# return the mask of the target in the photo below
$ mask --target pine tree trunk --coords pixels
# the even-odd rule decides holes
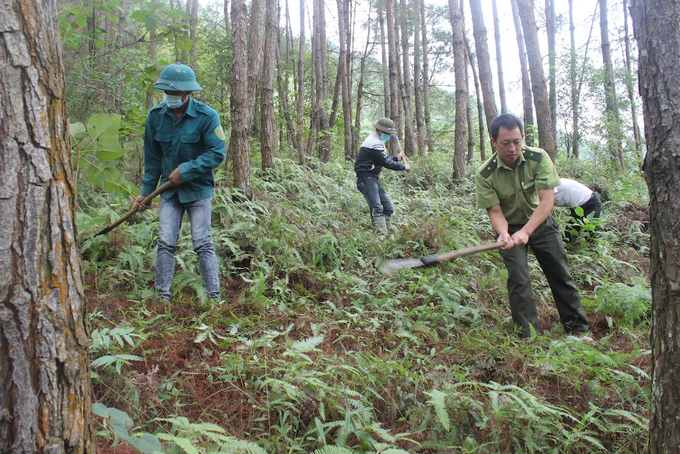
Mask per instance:
[[[423,71],[422,75],[423,83],[423,109],[424,115],[426,143],[428,152],[433,152],[433,147],[430,123],[431,122],[430,107],[429,85],[430,81],[429,77],[429,65],[428,46],[427,31],[425,13],[425,7],[424,0],[421,0],[420,5],[420,16],[421,24]]]
[[[553,130],[557,131],[557,108],[556,85],[556,24],[554,0],[545,0],[546,31],[548,44],[548,70],[549,92],[549,101],[553,123],[552,124]]]
[[[285,122],[288,139],[292,142],[293,148],[299,155],[301,148],[301,142],[298,137],[291,113],[289,98],[288,81],[287,83],[288,71],[284,71],[282,60],[281,58],[280,45],[276,45],[276,63],[277,69],[276,73],[278,94],[281,105],[280,110],[280,115],[284,118]],[[289,68],[289,63],[288,61],[285,68]],[[285,73],[286,79],[284,79],[284,74]],[[288,8],[285,9],[288,13]]]
[[[316,110],[313,116],[320,136],[317,149],[319,156],[323,162],[329,162],[331,158],[331,142],[330,127],[328,113],[328,106],[327,93],[328,87],[326,26],[325,15],[325,4],[323,0],[314,0],[313,31],[313,39],[314,43],[313,54],[313,61],[315,76],[315,81],[316,91],[315,95],[316,103]]]
[[[630,103],[631,112],[635,147],[640,161],[643,161],[642,146],[642,142],[640,130],[638,123],[636,102],[632,76],[630,48],[630,40],[628,24],[628,11],[627,0],[623,0],[624,26],[625,59],[626,65],[626,81],[627,91]]]
[[[389,64],[387,56],[388,55],[387,48],[387,37],[385,28],[385,18],[384,13],[380,8],[378,11],[378,18],[381,34],[381,54],[383,85],[384,109],[384,116],[389,118],[391,109],[391,103],[389,69]]]
[[[483,97],[485,115],[488,125],[498,114],[493,87],[493,79],[488,49],[487,34],[480,0],[470,0],[471,14],[473,25],[473,34],[475,42],[479,72],[480,84]]]
[[[485,119],[480,86],[476,68],[477,66],[474,55],[471,51],[471,47],[467,37],[464,37],[464,41],[467,58],[469,62],[469,66],[472,71],[475,88],[475,92],[477,104],[477,112],[480,141],[480,158],[483,162],[486,158],[486,146],[484,120]],[[463,15],[463,23],[466,23]],[[473,134],[472,130],[470,130],[470,134]]]
[[[248,113],[248,75],[247,52],[247,7],[244,0],[232,0],[231,12],[232,34],[232,46],[233,62],[231,68],[231,101],[230,105],[231,121],[231,133],[228,152],[228,161],[233,162],[233,169],[234,187],[241,190],[243,195],[247,199],[252,198],[252,190],[250,177],[251,167],[249,149],[250,139],[249,135],[250,127],[250,117]]]
[[[570,34],[571,51],[570,52],[570,76],[571,90],[572,112],[572,155],[575,159],[579,159],[580,137],[580,124],[579,126],[580,116],[579,89],[577,83],[577,72],[578,72],[576,59],[575,28],[573,16],[573,0],[569,0],[569,12]]]
[[[398,92],[396,106],[397,104],[397,113],[395,122],[395,126],[397,130],[397,135],[403,138],[403,123],[405,90],[404,85],[404,81],[402,73],[400,42],[401,27],[399,23],[399,5],[398,0],[394,0],[394,35],[395,39],[394,46],[395,51],[393,55],[396,57],[396,72],[397,88]],[[391,141],[386,144],[392,154],[396,154],[398,151],[395,141]]]
[[[504,83],[504,76],[502,62],[501,40],[500,29],[496,0],[492,0],[492,6],[494,29],[494,37],[496,49],[496,54],[498,73],[498,80],[501,109],[501,114],[506,114],[508,111]]]
[[[349,2],[346,0],[337,0],[339,31],[340,50],[338,68],[338,76],[342,83],[342,94],[343,124],[345,157],[350,160],[354,153],[352,118],[351,95],[351,75],[349,69],[349,54],[348,49],[351,45],[351,34],[349,26]]]
[[[539,141],[539,146],[545,150],[554,162],[556,151],[556,131],[554,130],[548,95],[547,87],[542,64],[542,59],[539,44],[538,33],[532,4],[530,0],[517,0],[518,8],[523,28],[525,43],[528,54],[529,67],[530,71],[533,90],[532,89],[536,111]]]
[[[254,116],[255,102],[258,95],[262,76],[265,31],[264,27],[265,21],[265,0],[252,0],[251,6],[250,23],[248,24],[247,77],[248,84],[247,111],[248,118],[251,128]]]
[[[410,65],[409,52],[410,54],[409,38],[408,17],[410,13],[409,6],[405,0],[401,0],[400,16],[401,20],[402,67],[403,93],[402,92],[404,119],[404,134],[403,138],[404,146],[403,148],[406,154],[410,156],[416,153],[416,149],[414,127],[414,114],[413,97],[411,81]]]
[[[306,40],[305,35],[305,0],[300,0],[300,25],[299,52],[297,64],[297,111],[296,132],[299,142],[298,161],[301,166],[306,166],[307,162],[305,150],[303,143],[304,117],[305,97],[305,73],[304,69],[305,57],[306,52],[305,47]]]
[[[421,63],[420,23],[419,18],[414,21],[414,83],[416,135],[417,153],[422,156],[425,152],[425,127],[423,105],[423,85]],[[416,0],[415,8],[420,9],[420,6],[424,0]]]
[[[469,82],[468,65],[466,65],[465,77],[466,83],[466,91],[468,94],[468,103],[466,111],[467,129],[467,146],[468,147],[466,164],[471,164],[474,162],[475,146],[476,146],[474,128],[474,122],[473,118],[472,107],[469,101]],[[465,59],[468,60],[467,51],[466,52]]]
[[[386,0],[385,18],[387,30],[388,42],[388,59],[390,98],[389,111],[388,115],[394,122],[399,132],[401,121],[399,107],[399,90],[398,69],[399,65],[398,54],[398,48],[395,27],[394,7],[393,0]]]
[[[370,34],[367,34],[365,48],[360,61],[359,78],[357,88],[356,110],[355,119],[355,124],[353,132],[353,138],[352,159],[356,159],[358,142],[359,139],[358,134],[361,129],[361,122],[362,104],[364,93],[364,85],[366,65],[366,61],[372,53],[374,46]],[[370,17],[372,10],[369,5],[369,14],[368,23],[371,23],[371,17]]]
[[[608,15],[607,0],[599,0],[600,12],[601,45],[605,74],[605,87],[606,116],[608,135],[608,146],[611,156],[618,161],[621,169],[625,169],[625,163],[623,158],[621,134],[621,123],[614,81],[614,70],[611,55],[611,49],[608,30]]]
[[[534,133],[533,128],[534,124],[534,119],[533,98],[530,79],[522,27],[517,4],[517,0],[511,0],[511,4],[514,24],[515,28],[519,54],[519,61],[521,70],[523,101],[523,120],[525,128],[525,143],[531,147],[534,142]]]
[[[454,59],[454,67],[456,91],[455,92],[456,106],[455,129],[455,138],[453,168],[453,179],[459,181],[463,179],[465,175],[465,168],[467,124],[467,115],[468,95],[466,89],[466,59],[464,41],[464,33],[463,20],[458,2],[458,0],[449,0],[450,19],[452,28]]]
[[[260,133],[262,170],[274,168],[274,158],[278,147],[276,118],[274,106],[274,90],[275,68],[278,51],[278,15],[277,0],[265,0],[265,38],[262,81],[260,89],[261,107],[261,129]]]
[[[0,49],[4,63],[0,68],[0,128],[3,132],[0,148],[0,194],[0,381],[0,452],[16,454],[33,453],[95,453],[88,350],[89,338],[85,324],[86,311],[75,215],[75,180],[72,172],[61,48],[56,0],[24,0],[0,3],[3,26],[0,36]]]
[[[680,338],[678,334],[680,315],[680,230],[678,226],[678,214],[680,210],[680,127],[676,106],[680,105],[680,36],[677,31],[680,24],[680,4],[676,1],[631,0],[631,10],[634,30],[639,50],[639,88],[643,103],[647,149],[643,170],[649,191],[650,227],[650,276],[652,297],[651,326],[652,373],[651,408],[649,435],[649,454],[675,453],[680,445],[680,426],[677,422],[680,409]]]

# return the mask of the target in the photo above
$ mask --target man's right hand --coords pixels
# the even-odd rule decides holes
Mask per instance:
[[[150,203],[147,205],[141,203],[146,199],[147,196],[141,195],[139,195],[134,201],[133,208],[137,208],[138,212],[143,212],[147,210],[150,207]]]
[[[404,161],[405,170],[408,171],[412,170],[411,169],[411,167],[409,163],[410,162]]]
[[[512,237],[509,233],[505,233],[498,236],[497,241],[503,242],[507,243],[502,247],[499,249],[504,250],[510,249],[512,248],[516,245]]]

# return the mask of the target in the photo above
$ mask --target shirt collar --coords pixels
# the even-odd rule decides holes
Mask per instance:
[[[496,153],[496,159],[499,165],[500,166],[508,170],[514,171],[518,168],[520,164],[526,161],[524,157],[524,150],[523,147],[518,156],[518,161],[516,166],[515,169],[513,169],[507,165],[502,161],[498,155],[497,151]]]

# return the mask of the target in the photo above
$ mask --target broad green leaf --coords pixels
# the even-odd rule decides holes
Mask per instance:
[[[147,433],[143,433],[138,437],[134,436],[130,436],[125,440],[132,446],[140,451],[145,454],[152,454],[156,452],[162,451],[162,447],[159,438],[151,434]]]
[[[145,27],[150,30],[151,29],[159,22],[159,18],[158,17],[153,15],[149,15],[144,22]]]
[[[84,124],[80,122],[75,122],[77,123],[71,123],[69,129],[69,131],[70,135],[77,139],[81,138],[87,134],[87,130]]]
[[[88,121],[87,127],[88,133],[92,139],[102,146],[106,146],[106,144],[114,143],[118,143],[118,134],[121,124],[121,115],[94,114]]]
[[[136,10],[134,11],[133,11],[129,17],[139,23],[145,23],[147,19],[150,14],[148,11]]]
[[[95,156],[104,161],[109,162],[124,156],[125,154],[120,144],[115,144],[118,146],[111,149],[101,149],[95,151]]]

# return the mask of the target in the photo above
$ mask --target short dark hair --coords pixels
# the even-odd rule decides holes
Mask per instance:
[[[493,120],[489,126],[489,134],[493,140],[497,140],[499,133],[499,129],[502,127],[508,130],[513,130],[518,127],[520,131],[523,135],[523,124],[521,120],[517,117],[511,114],[504,114],[497,117]]]

